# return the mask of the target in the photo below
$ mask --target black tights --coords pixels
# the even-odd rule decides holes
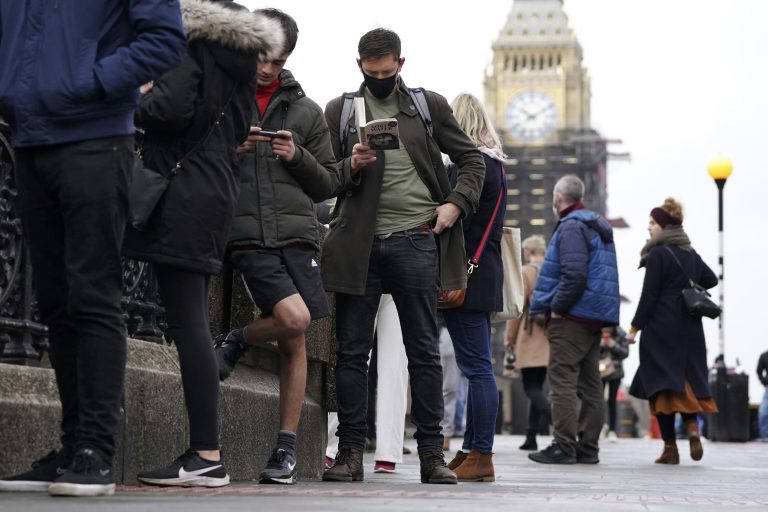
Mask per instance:
[[[209,324],[208,303],[208,276],[170,266],[155,265],[161,299],[165,308],[168,327],[167,333],[176,345],[179,356],[181,375],[190,428],[190,450],[219,450],[218,427],[218,407],[219,381]]]
[[[531,367],[521,369],[522,379],[524,390],[530,402],[529,416],[527,435],[536,435],[542,427],[546,429],[551,422],[551,413],[550,404],[543,391],[543,387],[546,377],[547,367]]]
[[[676,440],[675,425],[675,413],[671,414],[656,414],[657,419],[663,440],[668,442]],[[692,420],[696,422],[697,414],[693,413],[681,413],[684,424]]]

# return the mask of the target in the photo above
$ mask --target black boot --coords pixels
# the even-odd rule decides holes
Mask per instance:
[[[444,454],[441,447],[436,447],[423,451],[419,451],[420,466],[421,482],[431,484],[457,484],[457,477],[447,466],[444,459]]]
[[[527,432],[525,442],[519,446],[519,450],[534,451],[538,449],[536,439],[536,432]]]

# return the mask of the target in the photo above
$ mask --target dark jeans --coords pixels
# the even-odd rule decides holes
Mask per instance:
[[[436,320],[436,296],[438,284],[438,258],[434,236],[430,233],[413,235],[395,234],[385,238],[375,237],[371,250],[365,295],[336,294],[337,322],[337,347],[336,383],[339,425],[337,432],[340,448],[347,447],[363,450],[366,432],[367,386],[368,357],[373,341],[374,324],[382,293],[391,293],[398,311],[408,363],[412,400],[411,417],[416,429],[415,437],[420,450],[442,447],[443,440],[440,424],[443,412],[442,381]]]
[[[466,426],[462,448],[466,451],[473,450],[488,453],[492,452],[495,430],[496,416],[498,408],[498,391],[492,366],[490,320],[488,312],[459,309],[443,310],[443,315],[453,343],[457,366],[468,380],[467,414]]]
[[[548,336],[550,343],[550,362],[548,370],[555,441],[568,453],[575,454],[577,448],[588,454],[597,454],[599,438],[603,422],[603,389],[598,367],[600,332],[593,332],[570,320],[562,318],[550,319],[548,327]]]
[[[123,285],[122,278],[121,249],[127,212],[127,192],[133,160],[133,137],[121,136],[61,145],[18,149],[16,181],[24,234],[29,247],[41,320],[49,326],[50,360],[55,372],[62,408],[62,446],[77,449],[87,446],[101,450],[108,457],[114,456],[126,360],[126,337],[121,301]]]
[[[543,388],[547,373],[547,367],[530,367],[521,369],[522,382],[525,393],[530,402],[527,434],[534,436],[544,428],[548,429],[551,422],[551,409],[550,404],[543,391]]]
[[[189,423],[190,450],[219,450],[218,425],[218,408],[219,386],[218,369],[213,348],[209,320],[208,288],[209,276],[165,265],[155,265],[161,299],[165,308],[168,326],[167,333],[176,346],[179,356],[180,370]]]
[[[608,430],[614,432],[616,431],[617,413],[617,393],[621,383],[621,379],[612,379],[614,380],[603,381],[603,388],[605,391],[605,386],[608,386],[608,396],[607,400],[608,414]]]

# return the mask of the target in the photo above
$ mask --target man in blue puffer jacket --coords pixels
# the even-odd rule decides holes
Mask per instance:
[[[548,317],[548,336],[550,343],[550,358],[548,373],[552,401],[553,444],[541,451],[529,454],[529,458],[537,462],[555,464],[598,463],[598,441],[603,422],[603,388],[598,368],[601,329],[619,324],[619,290],[617,264],[612,228],[604,218],[586,209],[582,200],[585,186],[577,176],[566,175],[556,183],[553,193],[553,207],[560,219],[550,243],[534,289],[530,311],[531,315],[546,313]]]
[[[47,491],[56,495],[95,496],[115,493],[115,435],[118,428],[126,359],[126,335],[121,305],[122,289],[121,248],[128,207],[128,191],[133,163],[133,117],[140,85],[153,80],[180,63],[187,47],[177,0],[0,0],[0,112],[11,127],[11,140],[16,152],[16,181],[19,213],[33,268],[39,309],[43,322],[49,327],[50,359],[55,372],[62,407],[61,448],[38,460],[29,471],[0,480],[0,491]]]

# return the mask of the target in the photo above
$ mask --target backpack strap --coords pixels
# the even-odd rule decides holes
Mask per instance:
[[[349,122],[354,114],[354,99],[357,95],[357,92],[347,92],[342,95],[342,106],[341,115],[339,121],[340,156],[343,157],[347,156],[347,140],[349,129]]]
[[[409,88],[409,94],[416,108],[418,113],[424,124],[430,138],[432,138],[434,129],[426,98],[425,91],[423,88]]]

